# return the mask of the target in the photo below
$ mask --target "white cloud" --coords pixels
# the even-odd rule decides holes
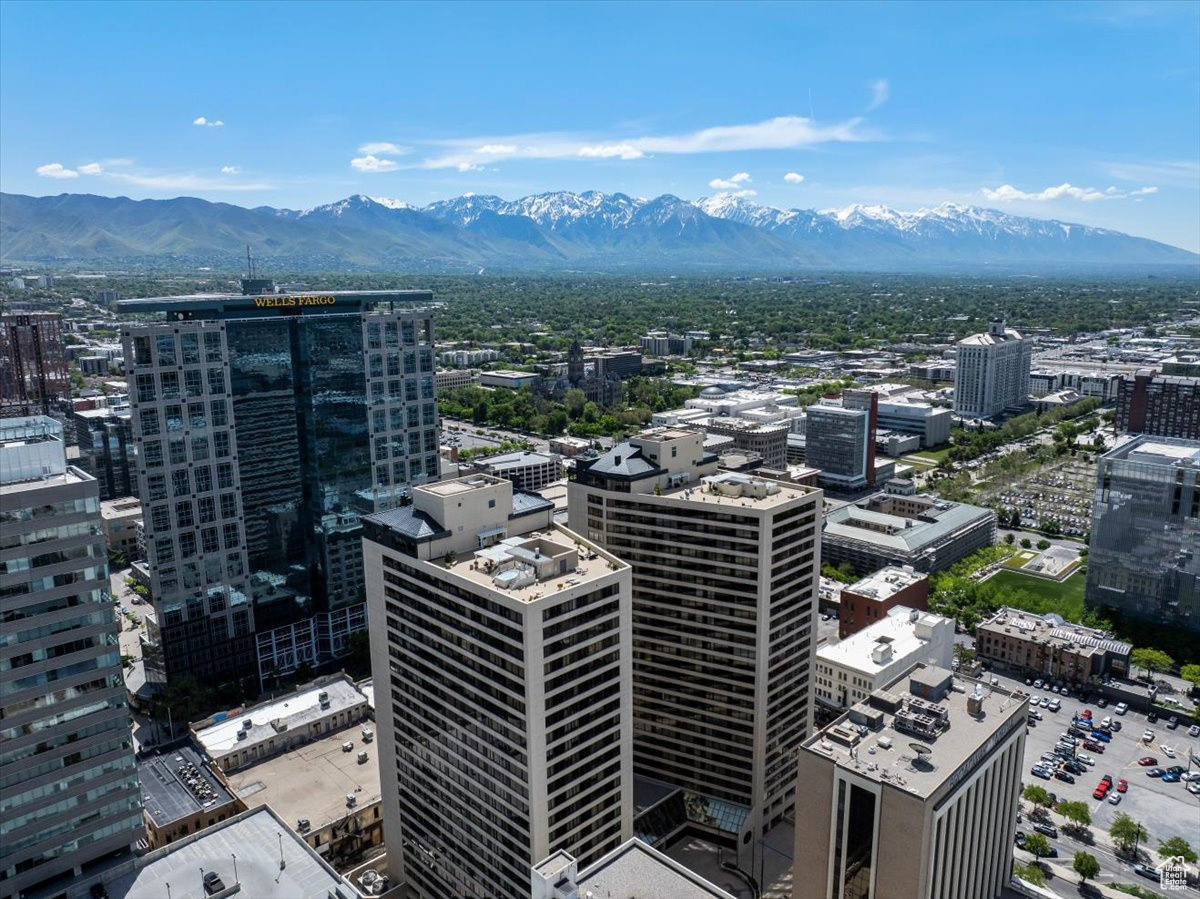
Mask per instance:
[[[644,152],[627,143],[620,144],[584,146],[579,148],[577,155],[586,158],[619,158],[623,160],[631,160],[643,157]]]
[[[209,120],[204,116],[200,116],[193,120],[192,125],[210,127],[223,127],[224,125],[223,121],[219,120]]]
[[[885,79],[877,79],[867,84],[873,94],[866,110],[873,110],[881,106],[888,100],[890,93],[889,82]]]
[[[365,155],[386,156],[390,156],[405,155],[411,152],[411,148],[406,146],[399,145],[389,142],[370,142],[359,147],[359,152]]]
[[[382,172],[397,169],[399,164],[392,160],[384,159],[378,157],[374,155],[369,154],[362,157],[353,158],[350,163],[353,168],[359,171],[366,172]]]
[[[1101,163],[1112,177],[1131,182],[1144,182],[1152,180],[1171,185],[1194,188],[1200,180],[1200,162],[1190,161],[1157,161],[1145,163]]]
[[[1020,190],[1008,183],[994,189],[983,187],[981,192],[985,198],[991,201],[1005,202],[1020,201],[1047,202],[1066,198],[1087,202],[1135,197],[1156,193],[1157,187],[1144,187],[1130,191],[1119,190],[1115,187],[1110,187],[1103,191],[1090,187],[1084,188],[1065,183],[1046,188],[1038,192],[1028,192]]]
[[[717,178],[712,179],[709,183],[710,187],[721,190],[733,191],[738,190],[740,185],[751,180],[751,176],[745,172],[739,172],[727,179]]]
[[[91,175],[103,174],[103,167],[98,163],[90,163],[80,166],[78,170],[80,174]]]
[[[221,168],[221,173],[229,175],[240,174],[242,169],[238,166],[232,165],[226,165]]]
[[[866,132],[859,118],[828,125],[818,125],[808,118],[797,116],[781,116],[761,122],[712,127],[689,133],[608,139],[568,133],[545,133],[479,137],[433,142],[444,151],[441,155],[430,155],[412,167],[427,169],[442,169],[484,164],[510,159],[566,159],[573,158],[634,160],[654,154],[720,153],[754,150],[793,149],[832,142],[855,142],[881,139],[878,135]]]
[[[784,177],[784,182],[791,184],[801,184],[805,179],[804,175],[794,172],[787,172]]]
[[[38,176],[56,179],[71,179],[79,177],[79,172],[75,170],[65,167],[61,164],[56,162],[36,167],[36,172]]]
[[[456,167],[457,171],[461,172],[484,171],[484,166],[465,161],[459,163]]]

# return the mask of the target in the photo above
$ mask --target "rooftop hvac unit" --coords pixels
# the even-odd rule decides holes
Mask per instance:
[[[355,793],[348,793],[346,796],[346,803],[347,807],[355,807],[357,800]]]
[[[327,691],[323,690],[319,692],[319,700],[323,702],[327,702],[329,697]]]
[[[242,720],[242,727],[248,730],[253,726],[251,718],[248,717]]]
[[[247,735],[247,731],[243,728],[238,730],[236,735],[236,739],[240,741],[246,739]]]

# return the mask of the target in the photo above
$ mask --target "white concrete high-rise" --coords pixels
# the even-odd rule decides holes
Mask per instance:
[[[754,834],[782,820],[794,802],[794,751],[811,727],[810,683],[814,649],[823,493],[818,489],[718,470],[716,455],[704,452],[702,431],[662,427],[640,433],[591,462],[581,462],[567,491],[570,527],[609,549],[633,567],[633,655],[634,768],[638,774],[682,788],[700,801],[711,800],[713,826],[753,852]]]
[[[954,412],[964,418],[992,418],[1006,411],[1020,411],[1028,405],[1033,344],[1032,340],[1005,326],[1003,319],[992,319],[986,333],[975,334],[959,341],[955,382]]]
[[[392,876],[423,897],[529,897],[529,865],[562,848],[586,864],[613,850],[632,835],[630,671],[630,566],[554,522],[554,504],[533,493],[514,492],[509,480],[478,474],[413,488],[411,504],[364,518],[364,560],[370,616],[385,836]]]

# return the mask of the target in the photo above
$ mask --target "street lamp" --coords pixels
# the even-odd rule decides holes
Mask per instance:
[[[233,860],[234,872],[234,876],[235,884],[240,883],[237,871],[237,861],[236,854],[232,853],[231,854]]]

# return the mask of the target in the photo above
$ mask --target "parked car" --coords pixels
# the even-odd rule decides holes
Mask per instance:
[[[221,878],[216,872],[210,871],[203,874],[203,887],[206,895],[212,895],[224,891],[226,887]]]
[[[1164,769],[1160,767],[1155,767],[1150,769],[1146,772],[1148,777],[1155,778],[1161,778],[1166,773]]]
[[[1122,794],[1128,790],[1128,781],[1124,778],[1120,778],[1116,784],[1116,790]]]
[[[1182,775],[1185,770],[1182,766],[1176,765],[1166,767],[1165,771],[1169,774],[1177,774]]]
[[[1159,747],[1162,752],[1169,757],[1174,758],[1175,754],[1174,748],[1166,744],[1160,744]]]
[[[1038,689],[1042,689],[1044,686],[1044,682],[1040,679],[1034,680],[1033,686]]]
[[[1120,702],[1115,706],[1115,710],[1118,715],[1125,715],[1128,709],[1128,704],[1124,702]]]
[[[1100,782],[1105,784],[1109,787],[1111,787],[1114,781],[1113,777],[1109,774],[1102,775],[1102,777]]]
[[[1194,724],[1189,728],[1188,733],[1189,737],[1195,738],[1200,737],[1200,724]]]
[[[1167,728],[1172,729],[1176,729],[1178,726],[1178,717],[1175,715],[1171,715],[1167,722]]]
[[[1180,782],[1181,778],[1181,774],[1179,772],[1165,771],[1162,776],[1161,780],[1165,783],[1171,783]]]
[[[1149,729],[1145,729],[1142,736],[1140,741],[1150,743],[1154,738],[1154,732]]]
[[[1056,699],[1051,699],[1047,705],[1048,710],[1052,712],[1058,712],[1061,708],[1061,703]]]
[[[1122,798],[1122,794],[1118,792],[1113,792],[1108,798],[1109,803],[1115,805],[1119,804]]]
[[[1014,841],[1017,846],[1023,848],[1026,840],[1026,834],[1022,831],[1016,831],[1014,837]]]
[[[1150,723],[1154,723],[1158,721],[1158,714],[1152,710],[1147,713],[1147,721]]]
[[[1077,755],[1075,760],[1084,764],[1088,766],[1094,766],[1096,761],[1089,756],[1081,754]]]
[[[1106,730],[1111,728],[1112,722],[1112,717],[1106,716],[1100,721],[1100,728]]]
[[[1105,697],[1101,697],[1096,700],[1097,706],[1101,708],[1105,708],[1109,705],[1109,701]]]
[[[1048,708],[1050,704],[1050,699],[1044,696],[1040,698],[1039,703],[1040,707],[1044,708]]]
[[[1158,870],[1150,865],[1142,863],[1134,864],[1134,871],[1141,876],[1151,879],[1157,882],[1161,882],[1160,874]]]
[[[1084,748],[1097,753],[1103,754],[1104,750],[1103,744],[1093,740],[1085,740],[1082,744]]]
[[[1032,829],[1050,838],[1057,838],[1059,834],[1058,829],[1052,824],[1039,821],[1033,823]]]
[[[1113,719],[1110,726],[1112,731],[1115,732],[1122,730],[1122,724],[1119,719]]]
[[[1139,759],[1138,764],[1144,767],[1154,766],[1158,764],[1158,760],[1154,757],[1147,756]]]
[[[1040,766],[1035,766],[1031,769],[1030,773],[1034,776],[1042,779],[1049,780],[1052,775],[1050,769]]]
[[[1110,742],[1112,738],[1111,734],[1105,732],[1101,730],[1096,730],[1091,732],[1091,737],[1096,740],[1106,743]]]
[[[1093,793],[1093,798],[1099,800],[1105,800],[1107,793],[1107,788],[1103,785],[1099,785]]]

